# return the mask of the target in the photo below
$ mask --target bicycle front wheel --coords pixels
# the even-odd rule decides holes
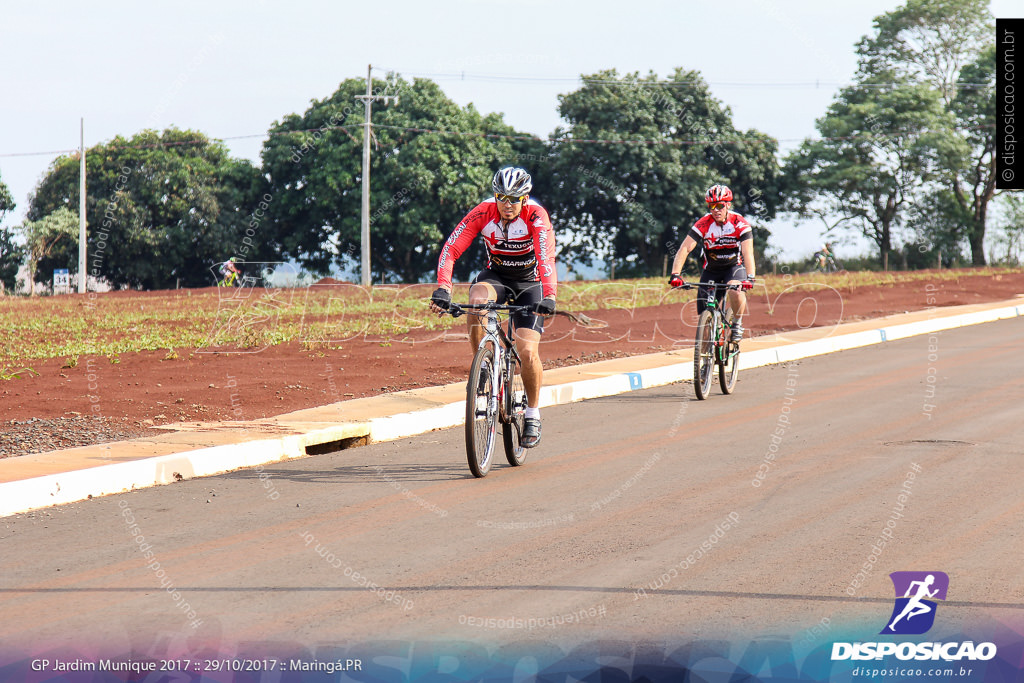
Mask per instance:
[[[712,376],[715,365],[715,325],[716,319],[711,310],[704,310],[701,315],[698,322],[694,350],[694,387],[696,395],[699,400],[704,400],[710,393],[712,381]]]
[[[729,395],[734,389],[738,375],[739,365],[738,361],[740,349],[738,343],[731,342],[731,330],[733,314],[730,310],[726,315],[725,328],[722,333],[724,338],[725,330],[730,330],[730,340],[722,344],[720,348],[721,358],[718,366],[720,387],[723,393]]]
[[[489,346],[478,350],[473,360],[467,385],[467,395],[465,429],[468,463],[474,477],[484,477],[490,469],[496,434],[496,425],[499,406],[493,380],[494,352]]]
[[[524,384],[521,373],[521,365],[519,361],[512,358],[511,352],[509,356],[508,375],[510,379],[505,386],[505,413],[506,419],[502,427],[502,432],[506,457],[510,465],[519,466],[525,461],[527,452],[521,443],[522,436],[525,426],[525,410],[527,406],[527,398]]]

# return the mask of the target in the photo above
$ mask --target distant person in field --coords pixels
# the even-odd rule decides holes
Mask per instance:
[[[241,274],[240,270],[237,266],[237,257],[231,257],[230,259],[220,264],[219,271],[222,276],[222,280],[218,284],[221,286],[233,286]]]
[[[831,243],[825,242],[821,248],[815,253],[813,258],[816,268],[822,272],[836,272],[840,267],[834,256]]]

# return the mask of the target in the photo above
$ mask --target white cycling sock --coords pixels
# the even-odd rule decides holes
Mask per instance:
[[[527,407],[525,411],[524,418],[535,419],[540,419],[540,412],[539,407]]]

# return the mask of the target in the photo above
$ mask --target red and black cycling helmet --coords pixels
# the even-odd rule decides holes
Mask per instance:
[[[717,184],[709,188],[705,196],[705,200],[707,204],[726,203],[732,202],[733,198],[733,193],[727,186]]]

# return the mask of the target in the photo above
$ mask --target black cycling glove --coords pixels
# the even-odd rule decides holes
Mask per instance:
[[[536,314],[547,316],[551,316],[555,314],[556,306],[555,300],[551,298],[545,298],[540,302],[534,304],[533,309]]]
[[[431,302],[443,310],[448,310],[450,306],[451,298],[450,292],[443,288],[438,288],[433,293],[431,297]]]

